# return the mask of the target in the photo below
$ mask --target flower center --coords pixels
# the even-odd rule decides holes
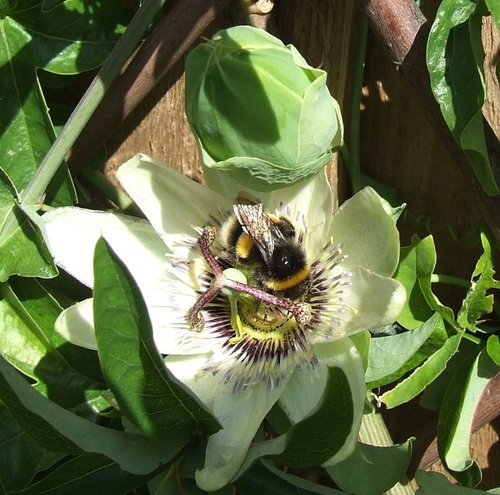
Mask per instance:
[[[272,339],[282,343],[286,336],[294,331],[297,327],[297,323],[293,315],[287,314],[272,305],[269,305],[260,301],[247,301],[243,300],[238,302],[236,306],[237,310],[237,315],[232,315],[236,320],[235,337],[230,339],[228,343],[235,344],[244,338],[250,338],[259,341],[267,339]]]
[[[344,286],[350,283],[350,274],[339,269],[344,257],[339,246],[328,243],[316,261],[308,265],[303,249],[295,239],[303,239],[305,235],[297,236],[292,223],[277,216],[262,219],[263,210],[255,210],[246,205],[237,211],[237,218],[230,218],[231,225],[223,224],[222,231],[226,230],[216,257],[210,249],[216,238],[217,231],[212,227],[205,227],[198,244],[210,270],[202,279],[206,288],[188,314],[188,321],[192,329],[209,338],[216,338],[220,346],[203,369],[214,374],[222,372],[226,382],[232,382],[235,393],[254,383],[264,381],[272,388],[296,368],[315,367],[317,359],[313,351],[314,344],[332,338],[344,323],[343,317],[348,309],[343,300]],[[241,274],[246,273],[252,281],[250,285],[236,275],[228,275],[231,271]]]

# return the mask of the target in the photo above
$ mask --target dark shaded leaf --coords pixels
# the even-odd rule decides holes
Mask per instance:
[[[330,495],[342,495],[344,492],[328,487],[314,483],[299,477],[279,470],[269,463],[263,463],[259,462],[235,483],[239,491],[244,495],[253,495],[257,494],[266,495],[307,495],[311,494]]]
[[[147,475],[134,475],[122,470],[118,465],[104,456],[96,454],[81,455],[69,460],[48,474],[43,480],[33,484],[28,488],[16,493],[16,495],[65,495],[87,495],[91,493],[95,495],[119,495],[128,493],[135,488],[142,485],[154,476],[154,472]]]
[[[94,318],[96,338],[104,375],[123,413],[142,431],[147,435],[182,446],[188,442],[195,431],[215,432],[218,428],[218,424],[204,407],[194,398],[171,376],[155,346],[151,325],[146,307],[139,290],[123,263],[115,257],[102,237],[96,245],[94,261]]]
[[[2,446],[0,450],[0,476],[5,488],[10,491],[19,490],[27,486],[37,472],[48,467],[62,456],[55,454],[46,451],[28,435],[23,431],[4,406],[0,404],[0,445]]]
[[[0,396],[10,413],[27,433],[39,443],[51,451],[77,455],[86,452],[103,454],[118,463],[122,469],[134,474],[147,474],[155,470],[162,464],[168,462],[179,452],[180,448],[174,449],[165,442],[156,442],[137,434],[125,433],[96,425],[69,412],[47,399],[30,386],[18,372],[2,358],[0,358]]]
[[[348,493],[354,493],[361,495],[383,494],[405,477],[405,473],[411,459],[413,438],[402,444],[384,447],[369,445],[358,443],[354,452],[351,456],[337,464],[326,469],[329,474],[338,486]]]
[[[345,442],[353,427],[354,417],[352,391],[347,378],[343,370],[332,366],[329,370],[328,381],[322,403],[318,411],[291,428],[287,434],[288,439],[285,451],[276,458],[277,462],[288,464],[294,467],[301,467],[318,466],[332,457],[344,446]]]

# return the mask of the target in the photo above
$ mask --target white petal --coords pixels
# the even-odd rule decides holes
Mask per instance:
[[[199,487],[207,491],[212,491],[222,488],[232,479],[239,469],[247,453],[249,447],[262,421],[279,397],[286,382],[284,381],[272,389],[265,384],[259,384],[251,387],[248,392],[232,393],[230,387],[226,386],[226,390],[220,390],[214,405],[214,413],[223,426],[222,430],[209,437],[204,468],[196,472],[196,480]]]
[[[231,211],[231,201],[226,198],[186,177],[177,171],[143,154],[138,154],[119,168],[116,175],[124,187],[146,216],[166,244],[176,255],[186,258],[189,250],[189,245],[184,244],[191,239],[197,240],[198,235],[192,227],[204,227],[210,219],[211,215],[216,217],[225,216]]]
[[[292,424],[296,424],[312,414],[316,410],[321,399],[326,385],[328,372],[327,367],[322,365],[318,365],[313,368],[307,367],[294,372],[288,384],[279,400],[280,405],[288,417]]]
[[[235,394],[231,383],[224,383],[224,378],[221,373],[214,375],[202,371],[207,356],[194,356],[188,357],[168,356],[165,360],[168,368],[173,374],[193,391],[212,412],[223,427],[220,431],[209,437],[207,448],[204,468],[196,472],[196,480],[199,487],[207,491],[214,491],[223,487],[234,477],[241,465],[258,428],[268,412],[280,396],[286,384],[286,379],[278,386],[271,389],[265,384],[259,384]]]
[[[343,252],[348,256],[346,264],[350,266],[359,265],[381,275],[392,276],[398,264],[399,256],[399,233],[392,218],[383,207],[385,202],[371,187],[366,187],[347,201],[343,203],[335,215],[331,224],[331,235],[335,243],[341,243]]]
[[[82,301],[64,310],[58,317],[55,323],[55,330],[64,338],[68,341],[76,345],[90,349],[97,350],[97,344],[94,330],[93,315],[93,299],[91,298]]]
[[[351,335],[361,331],[390,324],[396,320],[403,308],[406,301],[406,292],[401,283],[396,280],[378,275],[361,267],[351,268],[351,284],[344,287],[343,303],[347,306],[347,311],[339,317],[346,323],[343,327],[342,334]]]
[[[268,209],[273,210],[278,209],[281,205],[285,205],[289,207],[291,211],[291,218],[294,219],[297,214],[301,214],[307,223],[307,233],[305,245],[306,252],[312,257],[316,256],[324,246],[330,232],[333,210],[334,197],[327,178],[326,170],[324,168],[310,179],[286,188],[277,190],[270,193],[265,193],[261,195],[264,203]]]
[[[163,353],[198,353],[210,349],[215,343],[190,330],[185,320],[186,313],[196,300],[197,296],[189,276],[175,276],[182,271],[174,269],[172,257],[166,257],[166,247],[149,223],[130,217],[75,208],[60,208],[52,211],[42,217],[45,225],[45,235],[51,251],[56,260],[57,264],[88,286],[93,287],[93,257],[95,244],[100,236],[104,237],[118,256],[125,264],[138,286],[145,301],[153,328],[156,346]],[[192,260],[191,267],[198,266],[197,260]],[[88,322],[94,321],[89,315]]]
[[[57,264],[83,283],[92,288],[93,283],[93,260],[95,245],[100,236],[105,237],[117,254],[127,265],[154,265],[154,270],[161,271],[165,263],[165,247],[150,225],[145,221],[131,217],[104,212],[75,208],[57,208],[45,214],[42,218],[45,228],[45,238]]]

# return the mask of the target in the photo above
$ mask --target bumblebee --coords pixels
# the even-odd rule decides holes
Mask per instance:
[[[295,227],[286,217],[274,215],[264,209],[262,204],[238,204],[233,206],[234,213],[221,227],[219,240],[223,250],[221,257],[232,266],[240,265],[248,270],[257,286],[270,293],[293,300],[299,299],[309,291],[311,284],[311,268],[307,261],[305,251],[297,239]]]

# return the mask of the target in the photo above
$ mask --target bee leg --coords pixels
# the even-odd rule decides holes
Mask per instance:
[[[296,303],[289,299],[276,296],[260,289],[256,287],[232,280],[226,278],[224,285],[227,287],[252,296],[256,299],[275,306],[293,314],[298,324],[302,325],[306,324],[311,320],[312,316],[311,308],[309,304],[304,302],[300,303]]]

